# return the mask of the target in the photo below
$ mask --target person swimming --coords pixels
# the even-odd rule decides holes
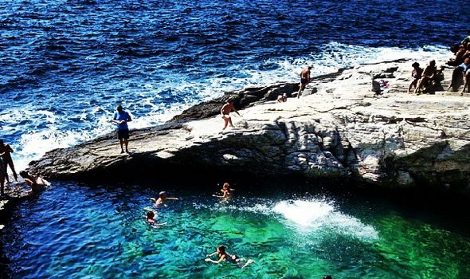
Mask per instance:
[[[24,178],[25,183],[31,187],[33,193],[37,193],[40,192],[50,185],[50,183],[44,179],[38,176],[38,177],[33,176],[29,174],[29,173],[25,171],[21,171],[20,174],[21,177]]]
[[[224,199],[228,199],[231,198],[233,194],[231,193],[236,190],[231,188],[230,189],[230,184],[227,182],[226,181],[223,185],[222,190],[221,188],[222,195],[213,195],[211,196]]]
[[[159,194],[159,198],[157,199],[153,198],[149,198],[154,202],[154,206],[158,208],[158,207],[163,206],[167,206],[164,202],[167,200],[178,200],[178,198],[172,197],[167,197],[165,191],[161,191]]]
[[[226,246],[220,244],[217,248],[216,252],[209,254],[205,260],[207,262],[211,262],[217,264],[222,262],[223,261],[227,261],[236,264],[241,268],[245,268],[247,266],[252,263],[255,263],[255,261],[251,259],[246,260],[238,257],[239,256],[233,255],[232,255],[226,252]],[[209,257],[215,256],[213,255],[216,255],[220,258],[217,260],[213,260]]]
[[[157,216],[155,212],[151,210],[149,210],[146,215],[146,220],[150,225],[155,226],[159,226],[167,224],[165,223],[157,223],[156,219],[156,215]]]

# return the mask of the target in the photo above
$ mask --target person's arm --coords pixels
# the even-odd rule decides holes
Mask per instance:
[[[167,197],[166,200],[180,200],[178,198],[174,197]]]
[[[117,119],[117,113],[114,113],[113,117],[112,122],[119,124],[121,123],[121,121]]]
[[[219,252],[216,251],[212,253],[207,255],[206,257],[211,257],[217,254]]]
[[[34,183],[31,179],[27,178],[25,178],[24,181],[27,185],[32,186]]]
[[[6,145],[7,152],[8,150],[11,154],[12,153],[14,152],[10,145]]]
[[[127,122],[131,122],[132,120],[132,119],[129,113],[127,113],[127,117],[125,121]]]
[[[218,259],[220,260],[215,261],[217,260],[213,260],[209,258],[207,258],[204,260],[207,262],[211,262],[217,264],[225,260],[225,255],[223,255]]]
[[[240,116],[241,116],[237,110],[236,109],[234,105],[232,105],[232,110],[238,114]]]
[[[220,111],[222,118],[224,115],[224,110],[226,106],[226,104],[225,104],[221,107]]]

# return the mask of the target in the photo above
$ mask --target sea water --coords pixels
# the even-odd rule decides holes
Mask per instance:
[[[131,130],[162,123],[191,105],[246,86],[260,86],[281,82],[297,82],[300,68],[311,64],[313,76],[334,72],[340,68],[391,60],[406,59],[417,62],[424,66],[430,59],[443,60],[453,57],[447,47],[462,40],[469,28],[461,16],[470,12],[467,1],[325,1],[262,0],[242,1],[58,0],[0,1],[0,137],[12,146],[17,169],[24,169],[29,161],[38,158],[53,148],[70,146],[112,131],[114,127],[109,121],[117,104],[122,104],[132,115]],[[237,201],[219,205],[205,193],[174,193],[182,199],[158,215],[168,225],[157,229],[149,227],[142,218],[150,196],[155,196],[155,188],[126,185],[102,189],[71,183],[53,182],[52,187],[38,197],[19,205],[3,239],[15,278],[151,277],[314,278],[330,273],[339,278],[375,277],[390,278],[469,278],[468,236],[458,222],[444,227],[432,218],[420,218],[380,204],[369,207],[360,203],[344,205],[334,197],[321,198],[302,195],[285,199],[275,195],[240,195]],[[226,244],[231,252],[254,259],[256,263],[245,270],[229,265],[210,265],[203,262],[205,254],[212,252],[217,244]],[[157,189],[176,190],[170,185],[159,185]]]
[[[149,199],[163,188],[157,181],[153,186],[117,185],[78,185],[71,183],[55,182],[51,188],[35,198],[21,204],[13,213],[12,220],[1,239],[15,278],[320,278],[328,273],[337,278],[468,278],[470,274],[470,239],[465,224],[459,224],[446,217],[419,210],[405,210],[382,201],[351,196],[326,195],[320,191],[302,194],[289,192],[253,193],[243,190],[246,185],[236,184],[235,198],[226,202],[212,197],[210,191],[184,190],[168,183],[163,186],[173,188],[167,195],[177,197],[178,201],[166,201],[167,207],[155,209]],[[207,255],[215,251],[217,245],[226,245],[228,252],[256,262],[243,269],[232,263],[213,264],[204,261]],[[167,224],[153,228],[144,220],[147,210],[157,210],[157,222]],[[195,184],[194,189],[208,186]],[[220,188],[214,185],[214,192]]]

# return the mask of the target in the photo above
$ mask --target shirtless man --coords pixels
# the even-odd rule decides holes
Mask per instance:
[[[419,80],[416,88],[414,92],[415,94],[419,94],[420,91],[428,81],[432,81],[435,77],[437,72],[436,64],[435,60],[431,60],[429,63],[429,64],[425,69],[420,80]]]
[[[240,116],[240,115],[233,105],[233,101],[234,100],[230,99],[226,101],[228,102],[222,106],[221,111],[222,118],[224,119],[224,126],[222,130],[225,130],[227,127],[229,123],[231,127],[234,127],[230,116],[230,112],[234,111],[235,112]]]
[[[9,178],[7,174],[7,170],[8,166],[12,170],[15,181],[18,182],[18,179],[17,174],[14,167],[13,161],[11,155],[12,152],[13,154],[13,149],[8,144],[4,144],[4,140],[0,140],[0,153],[4,154],[2,155],[4,163],[6,179],[7,183],[10,183]]]
[[[178,198],[172,197],[167,197],[165,191],[161,191],[160,193],[159,191],[159,198],[157,199],[153,198],[149,198],[154,202],[154,206],[158,208],[158,207],[163,206],[167,206],[164,202],[167,200],[178,200]]]
[[[301,81],[300,86],[297,97],[299,99],[302,92],[310,81],[311,77],[310,76],[312,67],[310,66],[309,66],[301,70],[300,75]]]

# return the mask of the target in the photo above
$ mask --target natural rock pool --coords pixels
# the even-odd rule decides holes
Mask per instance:
[[[55,183],[38,197],[21,203],[14,211],[10,222],[1,237],[6,255],[11,260],[10,267],[13,278],[319,278],[328,273],[337,278],[470,278],[470,237],[467,224],[453,218],[397,206],[371,198],[320,193],[287,194],[281,190],[254,194],[243,190],[241,185],[235,185],[237,195],[230,202],[221,202],[206,191],[188,191],[171,185],[146,187],[129,185],[91,186],[62,182]],[[205,262],[206,255],[212,253],[219,244],[226,244],[228,252],[257,261],[243,270],[230,263],[214,264]],[[158,228],[147,225],[144,216],[147,209],[153,206],[149,198],[155,197],[160,190],[167,190],[171,196],[179,196],[179,201],[167,201],[168,207],[158,210],[158,221],[168,223]],[[191,189],[199,189],[201,185],[194,184]],[[220,188],[214,185],[214,193]]]

